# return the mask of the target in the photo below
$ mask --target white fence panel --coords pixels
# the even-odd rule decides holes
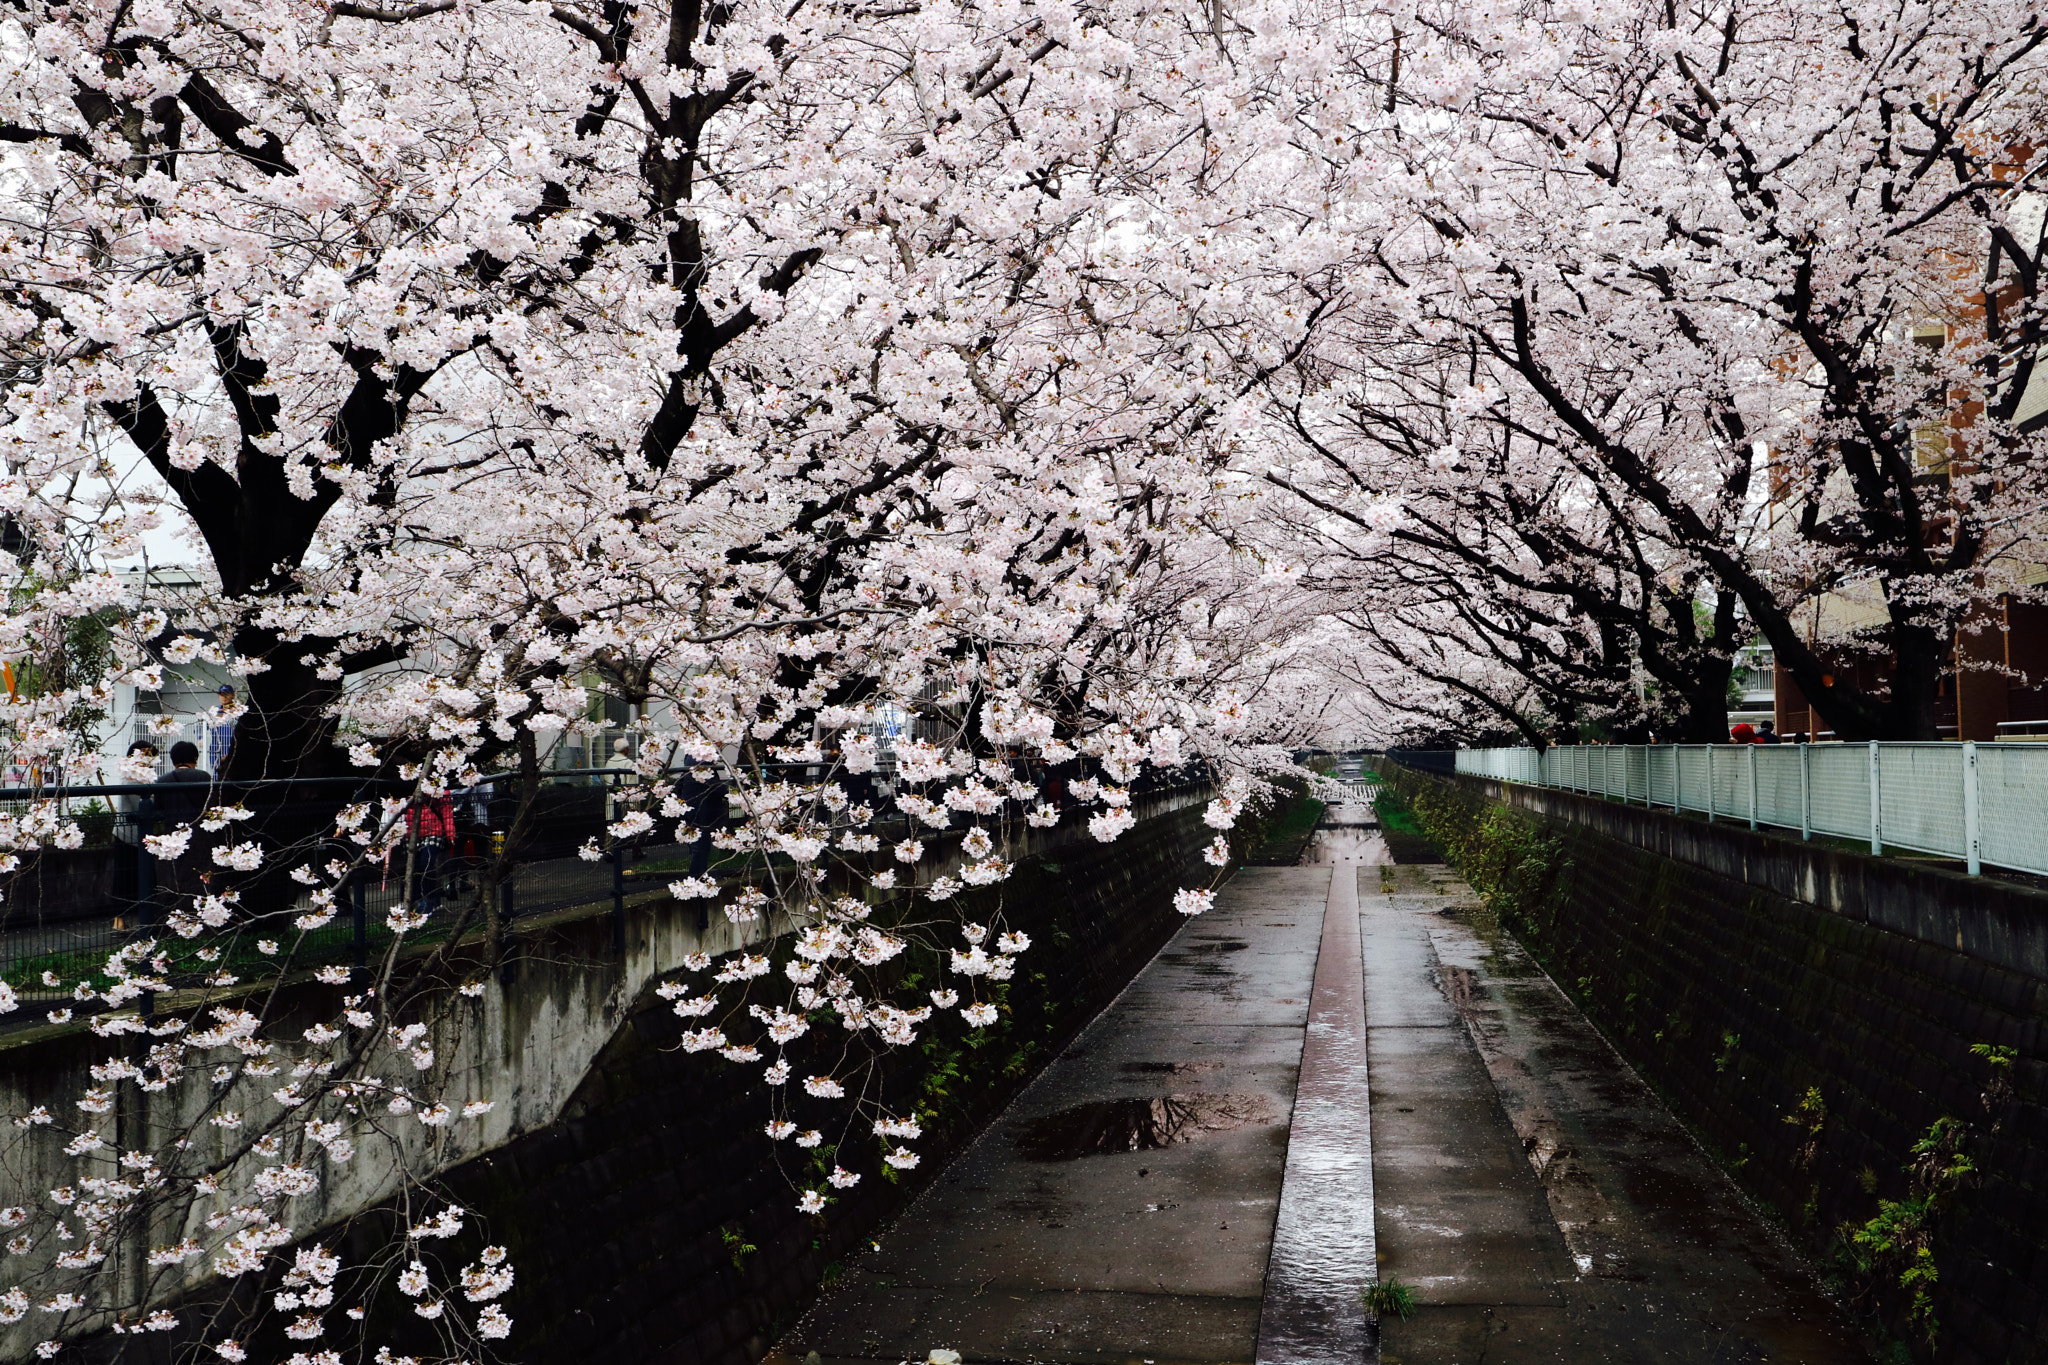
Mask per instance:
[[[1869,835],[1870,801],[1868,782],[1869,763],[1867,746],[1851,744],[1819,744],[1806,746],[1810,749],[1812,829],[1816,832],[1848,838],[1867,839]]]
[[[1594,792],[1607,796],[1617,796],[1625,790],[1617,761],[1624,755],[1625,750],[1611,746],[1589,748],[1591,776],[1590,787]]]
[[[1679,745],[1673,747],[1673,759],[1677,775],[1676,786],[1678,808],[1703,812],[1707,810],[1710,788],[1708,782],[1710,748],[1703,745]]]
[[[1675,788],[1675,749],[1668,746],[1650,746],[1645,748],[1649,778],[1649,804],[1669,806],[1673,804]]]
[[[1751,746],[1757,768],[1757,817],[1760,823],[1795,828],[1800,828],[1803,805],[1802,781],[1803,751],[1810,746],[1781,744],[1776,746]]]
[[[1737,748],[1729,746],[1708,746],[1712,764],[1714,812],[1717,818],[1747,819],[1747,770],[1743,753]]]
[[[1887,743],[1879,746],[1882,840],[1885,844],[1945,856],[1963,856],[1965,849],[1963,771],[1963,750],[1959,744],[1923,743]]]
[[[2048,874],[2048,744],[2014,743],[1977,745],[1981,852],[1983,862],[2038,874]]]

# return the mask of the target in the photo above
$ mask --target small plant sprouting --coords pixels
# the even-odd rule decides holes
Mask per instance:
[[[1361,1298],[1367,1310],[1377,1318],[1384,1318],[1390,1315],[1405,1321],[1415,1312],[1417,1306],[1413,1290],[1395,1278],[1376,1282],[1361,1289]]]
[[[744,1229],[733,1225],[723,1225],[718,1229],[732,1265],[738,1271],[744,1271],[744,1258],[756,1252],[758,1248],[745,1240]]]
[[[1817,1087],[1810,1087],[1792,1112],[1783,1118],[1785,1123],[1801,1130],[1805,1138],[1796,1152],[1795,1161],[1800,1170],[1810,1170],[1816,1157],[1826,1122],[1827,1110],[1822,1094]]]
[[[1715,1068],[1717,1072],[1725,1072],[1733,1063],[1741,1042],[1740,1035],[1732,1031],[1724,1031],[1721,1038],[1722,1050],[1715,1056]]]
[[[1987,1062],[1990,1068],[1990,1077],[1981,1098],[1987,1114],[1995,1116],[2013,1097],[2011,1074],[2017,1051],[2012,1047],[1980,1043],[1970,1047],[1971,1054]]]
[[[1909,1179],[1908,1196],[1901,1200],[1880,1200],[1878,1215],[1861,1224],[1845,1224],[1841,1230],[1850,1266],[1867,1282],[1890,1278],[1904,1296],[1906,1317],[1931,1347],[1939,1332],[1934,1299],[1940,1282],[1932,1247],[1936,1223],[1957,1192],[1972,1176],[1976,1167],[1964,1149],[1972,1133],[1968,1125],[1949,1116],[1936,1121],[1912,1149],[1910,1161],[1903,1167]]]

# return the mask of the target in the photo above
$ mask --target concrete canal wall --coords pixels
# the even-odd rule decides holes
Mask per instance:
[[[889,1179],[872,1136],[830,1129],[818,1156],[863,1176],[821,1219],[797,1214],[793,1176],[813,1185],[808,1153],[763,1136],[768,1110],[757,1070],[678,1050],[684,1023],[652,992],[640,995],[555,1122],[445,1175],[452,1196],[481,1213],[520,1271],[507,1307],[517,1323],[521,1358],[535,1362],[685,1360],[710,1365],[751,1365],[838,1272],[841,1259],[871,1236],[1119,991],[1185,921],[1172,907],[1172,893],[1202,870],[1199,853],[1213,833],[1191,805],[1142,822],[1110,846],[1079,840],[1021,865],[1003,889],[1003,922],[1034,940],[1008,992],[1004,1017],[972,1051],[956,1045],[957,1028],[933,1027],[931,1040],[900,1051],[880,1083],[899,1112],[920,1108],[929,1114],[915,1178]],[[805,1048],[836,1056],[837,1032],[818,1028],[790,1050],[802,1075]],[[826,1128],[832,1106],[816,1101],[809,1119]]]
[[[1385,774],[1505,922],[1711,1150],[1831,1275],[1852,1309],[1914,1357],[1970,1365],[2048,1360],[2048,940],[2048,893],[1562,792],[1419,774],[1388,765]]]
[[[482,1218],[475,1235],[510,1246],[519,1279],[507,1300],[522,1360],[753,1362],[807,1301],[845,1248],[869,1235],[1141,968],[1184,920],[1171,906],[1175,889],[1206,879],[1206,789],[1185,788],[1140,796],[1137,824],[1114,844],[1096,843],[1080,820],[1037,832],[1009,882],[962,895],[976,918],[1001,921],[1034,939],[1009,987],[1006,1014],[971,1051],[939,1040],[902,1050],[884,1081],[901,1107],[929,1110],[924,1168],[897,1184],[886,1178],[872,1136],[848,1143],[833,1159],[864,1177],[822,1221],[797,1215],[790,1177],[774,1160],[809,1155],[762,1135],[767,1110],[757,1071],[675,1047],[684,1024],[652,990],[693,952],[728,953],[748,942],[722,915],[700,930],[699,907],[654,890],[628,896],[622,934],[606,904],[519,920],[511,963],[494,972],[468,964],[486,989],[473,1001],[447,997],[426,1012],[450,1103],[488,1097],[497,1106],[482,1123],[422,1131],[404,1161]],[[0,1115],[40,1105],[70,1113],[108,1049],[81,1021],[18,1030],[0,1040]],[[295,1229],[370,1252],[391,1226],[386,1207],[403,1184],[396,1155],[365,1147],[349,1165],[333,1167],[319,1194],[295,1201]],[[72,1178],[76,1165],[53,1143],[16,1147],[0,1180],[0,1206]],[[332,1014],[342,988],[299,979],[283,986],[279,1056],[291,1061],[299,1028]],[[188,1125],[195,1115],[161,1105],[139,1120],[125,1111],[110,1118],[110,1141],[138,1120],[153,1134]],[[159,1303],[219,1293],[201,1261],[189,1282],[167,1284]],[[103,1356],[143,1362],[161,1339],[107,1341]],[[281,1337],[247,1342],[253,1358],[283,1359],[296,1348]],[[1232,832],[1241,851],[1262,841],[1275,812]],[[33,1339],[0,1331],[0,1359],[24,1357]],[[837,1035],[818,1028],[808,1042],[837,1051]],[[932,1027],[933,1038],[957,1039],[958,1028]]]

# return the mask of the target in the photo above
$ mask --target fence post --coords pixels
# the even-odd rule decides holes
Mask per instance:
[[[1881,802],[1881,773],[1879,741],[1869,741],[1868,776],[1870,803],[1869,831],[1870,837],[1870,851],[1873,856],[1882,855]]]
[[[1705,746],[1707,761],[1706,804],[1707,818],[1710,823],[1714,822],[1716,817],[1715,809],[1717,793],[1715,753],[1717,747],[1710,744]]]
[[[1811,813],[1811,757],[1812,749],[1810,740],[1800,745],[1801,807],[1801,839],[1810,841],[1812,828]]]
[[[626,949],[626,940],[623,871],[623,844],[615,841],[612,850],[612,888],[614,943],[615,949],[623,960]]]
[[[1748,822],[1750,830],[1756,830],[1758,822],[1757,745],[1746,746],[1748,797]]]
[[[1672,750],[1673,755],[1672,764],[1673,774],[1672,808],[1675,813],[1682,813],[1682,758],[1683,746],[1675,743]]]
[[[512,927],[516,917],[516,904],[511,869],[507,868],[499,889],[502,935],[504,946],[499,978],[501,985],[509,987],[517,980],[517,961],[513,952],[513,938]]]
[[[359,982],[367,975],[367,936],[366,883],[359,880],[351,888],[351,917],[354,973]]]
[[[1981,875],[1981,818],[1979,768],[1976,742],[1966,742],[1962,744],[1963,766],[1964,840],[1967,872],[1971,875]]]
[[[135,815],[135,845],[137,861],[137,898],[134,911],[136,921],[140,926],[151,923],[155,891],[154,858],[145,841],[151,830],[155,815],[153,799],[145,795],[137,804]]]

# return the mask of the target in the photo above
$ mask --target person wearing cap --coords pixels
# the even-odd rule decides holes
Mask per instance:
[[[236,705],[236,694],[233,685],[224,684],[218,690],[219,706],[202,717],[208,767],[216,774],[223,772],[232,750],[236,724],[242,710]]]

